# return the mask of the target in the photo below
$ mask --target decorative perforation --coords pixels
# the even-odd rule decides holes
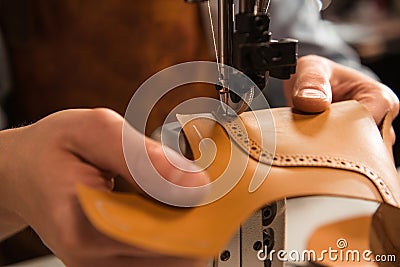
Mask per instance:
[[[323,167],[341,169],[360,173],[367,177],[372,181],[379,191],[384,200],[388,203],[395,204],[392,195],[392,193],[385,183],[376,172],[362,163],[337,157],[318,155],[286,155],[274,154],[266,150],[255,141],[248,137],[247,132],[239,117],[226,117],[216,114],[214,114],[225,129],[232,140],[244,151],[254,159],[262,163],[274,166],[283,167]]]

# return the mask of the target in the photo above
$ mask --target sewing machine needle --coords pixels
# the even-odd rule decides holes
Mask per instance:
[[[228,111],[229,110],[227,110],[229,98],[229,89],[226,88],[224,84],[224,80],[222,74],[221,67],[219,62],[219,58],[217,46],[213,20],[211,8],[210,1],[207,2],[211,29],[213,42],[214,49],[217,65],[219,81],[221,83],[221,87],[219,91],[220,99],[222,106],[225,111],[226,115]],[[226,105],[224,108],[224,104]]]

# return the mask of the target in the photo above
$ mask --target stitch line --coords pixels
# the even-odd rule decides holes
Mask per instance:
[[[334,168],[357,172],[369,178],[378,190],[383,199],[388,203],[395,204],[394,202],[392,193],[385,183],[376,172],[362,163],[337,157],[320,155],[287,155],[273,154],[267,151],[247,135],[247,131],[237,121],[239,117],[234,118],[234,120],[227,120],[226,118],[222,118],[217,114],[213,114],[218,117],[220,122],[228,134],[242,150],[253,158],[261,163],[281,167],[323,167]]]

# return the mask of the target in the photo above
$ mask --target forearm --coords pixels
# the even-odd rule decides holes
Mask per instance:
[[[19,231],[27,226],[23,219],[19,216],[16,207],[17,199],[15,190],[17,186],[15,181],[13,181],[11,177],[13,172],[10,168],[11,164],[16,162],[10,159],[13,158],[10,156],[12,147],[13,132],[17,130],[8,130],[6,131],[0,131],[0,201],[0,240],[1,240]]]

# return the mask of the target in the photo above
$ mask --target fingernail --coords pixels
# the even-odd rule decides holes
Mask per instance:
[[[319,90],[315,89],[300,89],[296,95],[298,97],[310,98],[317,99],[326,99],[327,97],[327,95],[323,92]]]

